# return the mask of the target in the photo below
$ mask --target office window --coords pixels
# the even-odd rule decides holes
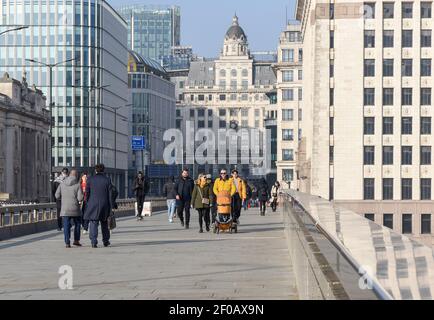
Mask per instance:
[[[282,140],[285,141],[293,141],[294,139],[294,134],[293,129],[282,129]]]
[[[375,147],[373,146],[364,146],[364,165],[374,165],[375,163]]]
[[[401,196],[401,200],[412,200],[412,179],[408,178],[403,178],[401,183],[402,191]]]
[[[371,221],[375,222],[375,214],[371,213],[365,213],[364,216],[365,218]]]
[[[421,214],[421,234],[431,234],[431,214]]]
[[[393,200],[393,179],[391,178],[384,178],[383,181],[383,200]]]
[[[293,101],[294,99],[294,93],[293,89],[286,89],[282,90],[282,100],[285,101]]]
[[[303,96],[303,92],[302,88],[299,88],[298,91],[298,100],[301,101],[302,101]]]
[[[432,37],[432,31],[430,30],[421,30],[421,47],[431,47]]]
[[[412,117],[402,117],[402,130],[401,134],[404,135],[411,135],[412,133]]]
[[[334,146],[329,146],[329,164],[332,165],[334,164]]]
[[[375,180],[372,178],[364,178],[364,200],[373,200],[374,198],[375,192],[375,184],[374,186]]]
[[[402,59],[402,76],[405,77],[410,77],[413,75],[412,70],[413,72],[413,60],[411,59]]]
[[[421,105],[431,105],[431,88],[421,88]]]
[[[394,18],[394,3],[392,2],[384,2],[383,5],[383,19],[390,19]]]
[[[364,47],[367,48],[374,48],[375,46],[375,30],[365,30],[364,33]]]
[[[204,117],[205,115],[205,110],[203,109],[198,109],[198,117]]]
[[[293,109],[283,109],[282,112],[282,117],[283,121],[293,121]]]
[[[227,127],[226,122],[227,121],[221,120],[219,122],[219,128],[226,128]]]
[[[394,30],[384,30],[383,33],[383,47],[386,48],[390,48],[394,47]]]
[[[421,59],[421,76],[431,76],[431,59]]]
[[[375,76],[375,60],[373,59],[365,59],[364,62],[364,76],[367,77],[371,77]]]
[[[329,201],[330,201],[334,200],[334,178],[329,178]]]
[[[402,234],[411,234],[412,232],[412,214],[403,214],[402,217]]]
[[[247,90],[249,85],[249,81],[247,80],[242,80],[242,88],[243,90]]]
[[[394,159],[393,155],[394,151],[393,152],[394,148],[393,146],[383,146],[383,165],[393,165],[393,159]]]
[[[283,169],[282,172],[283,177],[283,181],[290,182],[294,180],[294,170],[292,169]]]
[[[299,70],[298,71],[298,80],[303,80],[303,70],[301,69]]]
[[[209,118],[213,116],[213,110],[209,109],[208,110],[208,116]]]
[[[424,135],[430,135],[431,133],[431,117],[421,117],[421,134]]]
[[[384,117],[383,120],[383,135],[389,135],[393,134],[393,117]]]
[[[292,149],[283,149],[282,152],[282,160],[285,161],[292,161],[294,160],[293,151]]]
[[[282,76],[283,82],[290,82],[294,81],[294,74],[293,70],[285,70],[287,71],[282,71]]]
[[[403,30],[402,33],[402,47],[405,48],[409,48],[413,46],[413,31],[411,30]]]
[[[402,105],[407,106],[413,105],[412,104],[412,88],[403,88],[402,91]]]
[[[219,109],[219,116],[224,117],[222,116],[226,116],[226,109]]]
[[[421,160],[421,165],[431,165],[431,146],[421,146],[421,156],[420,154]]]
[[[334,31],[330,31],[330,48],[334,48]]]
[[[387,227],[388,228],[393,229],[393,214],[383,214],[383,226]]]
[[[206,128],[205,127],[205,121],[203,120],[199,120],[198,123],[198,129]]]
[[[374,135],[375,133],[375,118],[373,117],[364,117],[364,134],[367,135]]]
[[[431,18],[432,16],[432,1],[425,1],[421,2],[421,18]]]
[[[375,88],[366,88],[365,87],[363,97],[365,107],[366,106],[371,106],[375,105]]]
[[[365,2],[364,5],[364,15],[365,19],[374,19],[375,17],[375,2]]]
[[[420,199],[423,200],[431,200],[431,179],[429,178],[422,178],[420,184],[421,190],[421,194]]]
[[[334,88],[330,88],[329,100],[330,100],[329,102],[330,106],[334,106]]]
[[[205,96],[203,95],[198,95],[198,101],[204,101],[205,100]]]
[[[292,49],[283,49],[282,52],[282,61],[285,62],[294,62],[294,50]]]
[[[412,146],[402,146],[401,150],[402,152],[402,165],[412,165]]]
[[[403,2],[402,5],[402,18],[406,19],[413,18],[413,2]]]
[[[224,94],[223,94],[219,95],[220,102],[221,101],[225,101],[226,99],[226,95]]]
[[[334,134],[334,117],[330,117],[329,120],[329,134],[332,135]]]
[[[383,76],[386,77],[393,76],[393,66],[394,60],[392,59],[384,59],[383,62]]]
[[[394,103],[394,89],[392,88],[383,88],[383,105],[393,105]]]
[[[195,116],[195,110],[194,109],[190,109],[190,118],[194,118]]]
[[[334,76],[334,60],[330,60],[329,74],[330,78],[333,78]]]

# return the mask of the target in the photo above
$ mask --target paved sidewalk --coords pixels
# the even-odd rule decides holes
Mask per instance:
[[[187,230],[181,228],[176,219],[174,224],[169,224],[165,213],[160,213],[139,222],[132,218],[119,219],[117,228],[111,237],[112,247],[106,248],[101,246],[97,249],[92,249],[87,235],[82,238],[83,248],[64,249],[63,234],[55,231],[0,242],[0,299],[180,299],[187,300],[212,299],[297,299],[294,276],[284,234],[281,213],[272,213],[268,211],[266,217],[261,217],[256,209],[242,212],[238,234],[228,234],[198,233],[198,216],[196,211],[192,211],[191,229]],[[60,290],[58,284],[60,276],[59,266],[70,265],[73,271],[73,290]]]

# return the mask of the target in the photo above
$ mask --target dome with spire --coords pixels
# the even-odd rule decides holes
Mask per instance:
[[[238,18],[236,14],[235,14],[233,18],[232,26],[229,28],[226,34],[226,38],[229,39],[236,39],[247,40],[247,36],[246,36],[244,31],[239,25]]]

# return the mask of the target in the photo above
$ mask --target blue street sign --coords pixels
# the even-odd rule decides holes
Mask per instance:
[[[145,148],[145,137],[143,136],[133,136],[131,142],[132,150],[137,151],[144,150]]]

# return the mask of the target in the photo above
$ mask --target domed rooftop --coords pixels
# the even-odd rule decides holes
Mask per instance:
[[[236,39],[246,40],[247,38],[244,31],[239,25],[238,18],[236,14],[235,15],[233,18],[232,26],[229,28],[226,34],[226,38],[231,39],[235,38]]]

